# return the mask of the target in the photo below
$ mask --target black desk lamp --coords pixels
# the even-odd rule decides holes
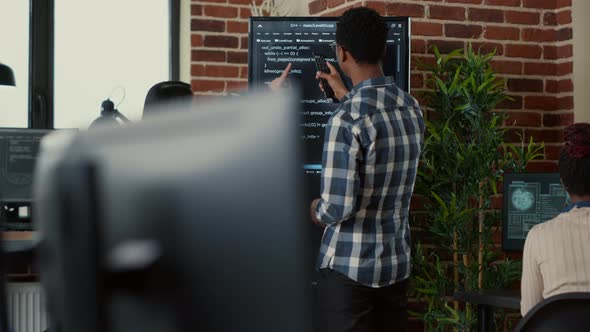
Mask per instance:
[[[5,261],[4,253],[4,249],[1,236],[0,237],[0,332],[9,332],[8,327],[6,302],[5,281],[4,261]],[[13,72],[11,68],[5,65],[0,63],[0,86],[15,86],[15,80]]]
[[[13,72],[11,68],[1,63],[0,64],[0,85],[9,86],[15,86],[15,80]]]
[[[119,120],[124,123],[130,123],[131,121],[118,111],[115,107],[114,103],[110,99],[104,100],[101,105],[101,115],[95,120],[92,123],[89,127],[90,129],[92,128],[99,127],[105,125],[111,125],[111,126],[120,124]]]

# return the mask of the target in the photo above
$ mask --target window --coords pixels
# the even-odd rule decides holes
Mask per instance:
[[[85,128],[100,115],[100,107],[103,100],[110,98],[117,106],[118,110],[133,121],[141,118],[145,96],[151,86],[158,82],[170,79],[170,47],[169,0],[150,1],[140,0],[55,0],[54,91],[54,128]]]
[[[141,117],[145,96],[152,85],[163,80],[178,79],[179,43],[179,22],[180,0],[100,0],[1,0],[0,8],[0,61],[13,69],[16,77],[17,88],[0,88],[0,127],[65,128],[85,128],[100,115],[100,106],[102,101],[109,98],[118,104],[118,110],[132,120],[137,120]]]
[[[15,76],[16,84],[16,88],[10,87],[0,87],[0,127],[19,127],[24,128],[28,126],[29,72],[29,2],[21,0],[4,0],[0,2],[0,46],[0,62],[12,68]]]

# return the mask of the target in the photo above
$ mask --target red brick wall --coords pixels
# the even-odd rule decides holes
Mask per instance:
[[[193,89],[197,95],[222,95],[228,92],[244,89],[247,85],[248,18],[250,14],[249,5],[253,0],[192,0],[191,5],[191,77]],[[260,4],[262,0],[256,0]]]
[[[445,51],[463,47],[469,42],[488,51],[496,49],[497,54],[493,66],[507,81],[507,87],[514,100],[505,102],[499,106],[510,115],[506,125],[515,127],[507,134],[506,141],[519,141],[518,132],[525,132],[527,137],[546,144],[546,160],[535,161],[529,167],[531,171],[555,171],[564,126],[573,123],[573,85],[572,74],[573,62],[571,0],[391,0],[387,1],[331,0],[312,0],[309,5],[311,15],[338,15],[352,6],[366,5],[375,9],[384,15],[412,16],[412,59],[426,61],[433,58],[429,51],[432,44]],[[413,66],[411,87],[414,95],[425,88],[425,74]]]
[[[309,7],[311,15],[338,15],[352,6],[366,5],[376,9],[384,15],[403,15],[412,17],[412,58],[427,61],[433,58],[429,51],[430,46],[435,44],[443,51],[465,46],[468,41],[485,50],[497,49],[494,67],[507,81],[507,87],[514,100],[505,102],[500,106],[511,116],[507,124],[516,128],[506,136],[506,141],[514,141],[520,138],[515,133],[524,130],[527,136],[546,143],[547,149],[547,160],[534,162],[529,169],[536,171],[551,171],[556,169],[556,162],[564,126],[573,122],[572,29],[571,0],[377,0],[371,1],[349,0],[310,0]],[[247,37],[250,0],[193,0],[191,4],[191,74],[193,89],[197,95],[222,95],[232,91],[244,89],[247,84]],[[414,67],[412,74],[412,90],[415,95],[424,88],[425,74]]]

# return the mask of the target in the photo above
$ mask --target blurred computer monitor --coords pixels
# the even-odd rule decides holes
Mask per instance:
[[[32,188],[33,172],[37,158],[40,142],[43,137],[48,134],[51,130],[46,130],[22,128],[0,128],[0,230],[32,230],[31,220]]]
[[[311,331],[311,298],[308,231],[303,219],[297,103],[291,96],[280,94],[251,96],[201,106],[191,112],[166,113],[123,128],[102,128],[79,134],[60,146],[43,151],[37,173],[40,186],[34,190],[40,201],[36,213],[45,216],[40,223],[39,269],[47,297],[49,313],[63,332],[94,331],[273,331]]]
[[[504,250],[522,251],[527,234],[532,227],[538,224],[552,219],[562,212],[569,201],[569,198],[565,189],[561,182],[559,173],[510,173],[504,175],[503,208],[503,218],[502,231],[503,235],[502,246]]]
[[[52,130],[47,130],[20,128],[0,128],[0,200],[4,203],[19,203],[30,202],[32,198],[32,186],[33,173],[41,139]]]

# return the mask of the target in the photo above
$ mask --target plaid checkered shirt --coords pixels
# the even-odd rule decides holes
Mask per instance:
[[[414,98],[396,86],[392,77],[382,77],[364,81],[353,88],[342,100],[341,106],[335,110],[326,127],[322,165],[321,199],[315,211],[316,216],[325,227],[317,264],[317,268],[331,268],[366,286],[373,287],[384,287],[406,279],[410,276],[410,244],[409,207],[415,182],[425,127],[420,107]]]

